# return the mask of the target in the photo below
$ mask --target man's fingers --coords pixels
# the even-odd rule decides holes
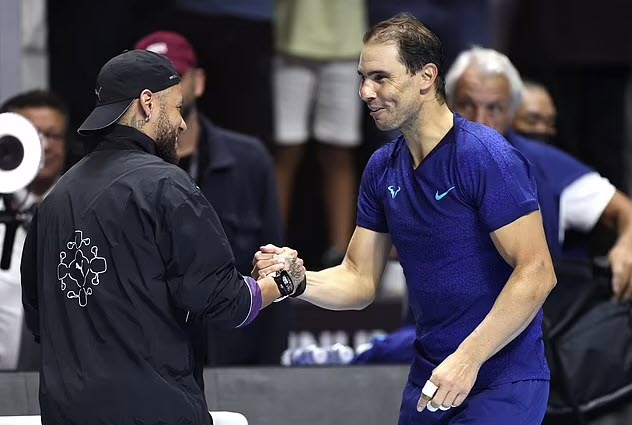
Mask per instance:
[[[458,394],[455,399],[453,403],[452,402],[452,407],[458,407],[462,404],[466,397],[466,395],[464,394]]]
[[[272,273],[274,273],[285,268],[286,262],[284,257],[278,257],[274,257],[269,259],[263,260],[257,260],[257,261],[253,269],[253,273],[256,273],[258,279],[261,279]]]
[[[298,253],[296,250],[286,247],[285,246],[279,254],[283,254],[285,257],[292,258],[296,258],[298,257]]]
[[[276,254],[270,253],[264,253],[260,251],[259,251],[253,256],[253,260],[252,265],[254,265],[259,261],[264,260],[268,260],[273,258],[277,255]]]
[[[264,253],[270,253],[279,254],[283,253],[283,248],[275,247],[277,246],[270,244],[266,244],[268,245],[262,246],[260,247],[260,251]]]
[[[621,295],[623,287],[623,268],[618,264],[612,264],[612,289],[617,299],[621,299]]]
[[[427,406],[429,401],[430,401],[430,397],[426,396],[422,394],[419,399],[417,406],[417,410],[418,412],[422,412]]]
[[[434,383],[429,380],[428,379],[422,389],[422,393],[420,398],[418,402],[417,408],[418,412],[422,411],[428,406],[428,402],[434,397],[437,392],[438,388]],[[428,410],[436,411],[439,406],[430,406]]]
[[[442,407],[440,406],[446,406],[449,408],[450,405],[445,402],[449,392],[447,391],[442,389],[440,386],[430,401],[431,405],[437,408],[437,409]],[[441,409],[444,410],[446,409]]]
[[[455,400],[458,395],[459,394],[454,391],[449,391],[442,403],[441,404],[440,409],[443,410],[447,410],[455,406]]]

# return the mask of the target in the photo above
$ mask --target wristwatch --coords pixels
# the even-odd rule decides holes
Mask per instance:
[[[275,281],[280,292],[281,296],[274,301],[276,302],[281,301],[294,293],[295,288],[292,279],[286,270],[281,270],[276,272],[273,276],[274,281]]]

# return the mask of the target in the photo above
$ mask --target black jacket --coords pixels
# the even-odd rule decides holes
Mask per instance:
[[[209,419],[201,382],[201,369],[197,369],[200,382],[194,379],[194,355],[192,335],[202,318],[226,327],[236,327],[253,318],[251,292],[235,268],[233,255],[214,210],[185,172],[157,157],[153,140],[129,127],[115,126],[94,151],[65,174],[37,210],[25,243],[21,268],[24,305],[27,325],[41,342],[42,354],[40,401],[43,424],[208,424]]]

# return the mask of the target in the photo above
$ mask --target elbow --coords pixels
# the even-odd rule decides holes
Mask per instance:
[[[352,308],[355,310],[361,310],[367,307],[373,303],[376,297],[376,287],[371,283],[364,285],[364,289],[361,297],[359,297],[357,304]]]
[[[554,267],[551,261],[547,261],[546,264],[546,280],[548,284],[548,291],[547,295],[551,292],[556,285],[557,283],[557,279]]]
[[[544,259],[539,262],[538,266],[539,276],[540,285],[537,286],[540,288],[539,295],[543,302],[555,287],[557,283],[557,279],[552,261],[549,259]]]

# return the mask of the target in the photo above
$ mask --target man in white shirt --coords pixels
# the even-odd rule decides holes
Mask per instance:
[[[0,200],[0,211],[8,210],[3,202],[8,201],[12,203],[11,209],[28,213],[44,198],[64,172],[66,153],[66,137],[68,121],[68,113],[65,105],[54,93],[42,90],[33,90],[18,95],[7,100],[0,108],[0,113],[13,112],[22,115],[32,123],[38,132],[42,145],[43,154],[41,167],[36,177],[26,188]],[[33,343],[30,337],[23,338],[23,309],[21,300],[20,269],[20,260],[26,233],[26,224],[22,224],[17,229],[12,249],[9,269],[0,269],[0,370],[32,369],[37,367],[37,348],[31,347]],[[6,229],[5,225],[0,225],[0,243],[4,242]]]

